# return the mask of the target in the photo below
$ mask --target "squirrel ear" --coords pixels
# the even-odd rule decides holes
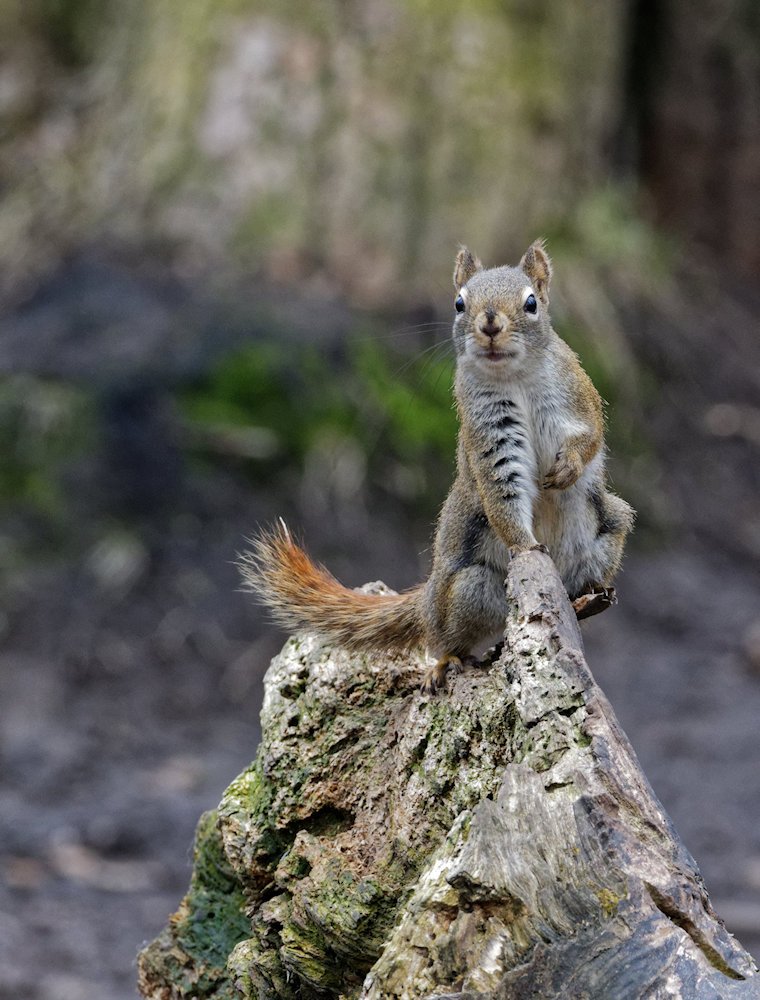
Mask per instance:
[[[461,244],[456,258],[453,279],[455,288],[457,291],[477,272],[481,270],[483,266],[479,259],[473,255],[471,251],[465,246]]]
[[[530,279],[538,296],[545,306],[548,302],[548,290],[552,272],[551,260],[546,252],[544,239],[538,239],[527,249],[520,262],[520,267]]]

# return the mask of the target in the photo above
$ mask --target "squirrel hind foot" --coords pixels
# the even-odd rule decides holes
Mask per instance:
[[[447,674],[450,668],[454,673],[460,673],[462,669],[462,662],[460,658],[451,654],[445,654],[426,670],[423,679],[421,686],[422,693],[431,695],[445,689],[447,685]]]
[[[434,694],[447,688],[447,677],[449,673],[455,675],[461,674],[466,667],[475,665],[479,662],[476,657],[468,655],[445,654],[426,670],[421,687],[422,694]]]
[[[617,603],[615,587],[592,587],[589,592],[578,597],[572,603],[577,619],[581,620],[600,613]]]

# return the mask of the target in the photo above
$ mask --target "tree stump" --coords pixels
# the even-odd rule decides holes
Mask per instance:
[[[262,719],[262,741],[256,761],[230,785],[217,811],[199,822],[191,888],[164,932],[139,955],[140,991],[145,998],[345,998],[419,1000],[510,998],[760,998],[758,968],[713,912],[698,869],[657,800],[613,712],[586,665],[576,618],[549,556],[532,551],[514,558],[507,582],[508,612],[503,650],[494,662],[451,678],[448,693],[424,696],[418,688],[425,668],[421,658],[350,655],[303,635],[291,638],[268,669]]]

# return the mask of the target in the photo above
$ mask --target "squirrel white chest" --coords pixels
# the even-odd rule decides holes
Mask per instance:
[[[527,396],[524,401],[528,416],[529,431],[534,452],[538,476],[541,481],[554,464],[558,452],[567,439],[583,431],[583,427],[568,409],[566,398],[550,389],[539,396]]]
[[[522,466],[537,486],[555,462],[557,453],[567,438],[581,431],[581,426],[568,410],[565,395],[544,386],[540,393],[520,384],[506,384],[496,396],[481,400],[474,410],[476,418],[490,435],[497,436],[500,430],[505,404],[509,403],[509,412],[519,428],[522,436]]]

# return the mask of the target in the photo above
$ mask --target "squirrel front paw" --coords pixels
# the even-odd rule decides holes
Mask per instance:
[[[572,449],[560,449],[555,458],[555,462],[545,477],[542,484],[544,489],[566,489],[573,485],[579,478],[583,470],[583,464],[577,452]]]

